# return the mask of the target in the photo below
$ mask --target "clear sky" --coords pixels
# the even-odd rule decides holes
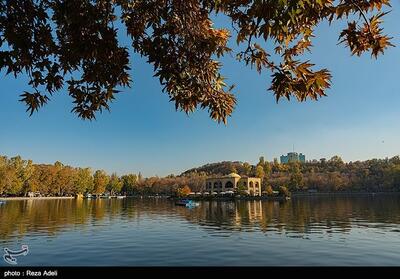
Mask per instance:
[[[25,112],[25,107],[18,101],[20,92],[30,89],[24,78],[16,80],[1,73],[0,116],[1,120],[0,137],[0,154],[10,156],[20,155],[39,163],[53,163],[57,160],[73,166],[87,166],[121,174],[140,171],[144,176],[178,174],[187,169],[211,162],[234,160],[256,163],[261,155],[269,160],[291,151],[294,145],[295,151],[304,153],[307,159],[329,158],[334,155],[339,155],[346,161],[350,161],[389,157],[400,154],[400,24],[400,1],[393,1],[392,11],[386,18],[384,26],[397,46],[389,50],[376,61],[366,54],[360,58],[350,56],[350,52],[342,45],[337,45],[338,34],[344,23],[324,24],[317,29],[311,58],[318,66],[330,69],[333,75],[333,84],[326,97],[317,102],[310,101],[303,103],[282,101],[277,105],[273,96],[267,89],[270,84],[270,73],[259,74],[230,57],[223,58],[223,74],[229,78],[227,82],[236,84],[237,107],[227,126],[215,122],[208,117],[207,111],[199,111],[188,116],[182,112],[175,112],[174,104],[169,102],[167,95],[162,93],[157,79],[152,77],[152,67],[136,55],[132,55],[132,68],[133,86],[119,94],[111,107],[111,113],[98,114],[96,121],[82,121],[70,112],[72,105],[71,99],[65,90],[60,91],[49,104],[31,117]],[[123,39],[125,44],[129,44],[128,40]]]

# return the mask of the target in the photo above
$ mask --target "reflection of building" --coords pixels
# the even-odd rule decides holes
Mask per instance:
[[[299,162],[304,163],[305,163],[305,155],[304,155],[301,153],[298,154],[297,152],[288,152],[286,156],[284,155],[280,156],[280,159],[281,163]]]
[[[235,223],[236,225],[240,225],[253,222],[258,222],[263,220],[262,203],[262,201],[240,201],[236,204],[235,219]]]
[[[237,191],[239,187],[241,189],[247,191],[250,195],[257,196],[261,196],[261,179],[253,177],[242,177],[236,173],[232,173],[226,176],[215,178],[208,178],[206,181],[206,190],[208,191],[220,193],[221,192],[233,191]]]

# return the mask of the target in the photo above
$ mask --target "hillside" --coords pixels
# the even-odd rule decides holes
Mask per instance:
[[[193,173],[204,173],[208,175],[226,175],[230,173],[235,172],[239,174],[240,175],[245,175],[246,172],[242,162],[238,161],[224,161],[222,162],[210,163],[199,167],[190,169],[185,171],[181,175],[185,176],[190,174]],[[254,168],[254,165],[250,167]]]

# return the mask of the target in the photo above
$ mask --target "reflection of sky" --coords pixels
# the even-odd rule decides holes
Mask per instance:
[[[28,243],[30,251],[29,256],[17,258],[20,264],[33,265],[368,265],[397,265],[399,260],[397,241],[400,226],[398,198],[385,196],[373,200],[365,199],[353,199],[351,204],[347,198],[308,200],[304,198],[281,203],[275,202],[246,201],[237,203],[213,202],[203,202],[199,208],[190,209],[174,206],[174,202],[163,200],[138,200],[134,199],[98,201],[60,201],[8,202],[0,208],[0,250],[5,247],[13,249]]]
[[[96,122],[82,122],[69,112],[72,107],[71,100],[64,90],[52,98],[50,104],[32,117],[28,117],[18,99],[18,93],[28,89],[25,79],[2,78],[0,119],[4,119],[0,136],[0,153],[10,156],[20,154],[37,162],[49,163],[59,160],[68,164],[104,169],[121,173],[142,171],[143,175],[178,173],[192,167],[213,161],[236,160],[255,162],[260,155],[265,155],[269,160],[291,150],[294,143],[296,151],[305,153],[308,159],[327,157],[338,154],[347,160],[390,157],[400,153],[398,121],[400,114],[398,107],[400,100],[398,80],[399,66],[399,47],[390,49],[377,62],[366,55],[360,58],[350,58],[349,51],[342,46],[336,46],[338,34],[344,23],[335,23],[330,27],[325,24],[318,28],[311,58],[320,66],[332,70],[333,84],[328,97],[317,102],[297,103],[284,101],[277,105],[271,93],[267,93],[270,79],[266,73],[261,76],[228,57],[223,60],[223,74],[229,77],[228,82],[236,84],[238,105],[228,126],[218,125],[209,119],[207,112],[198,112],[188,117],[183,113],[174,113],[174,106],[161,91],[158,81],[152,77],[152,68],[140,57],[133,55],[132,62],[133,87],[124,91],[111,106],[112,112],[99,115]],[[393,11],[386,18],[385,28],[394,38],[394,43],[400,47],[399,19],[400,15],[399,1],[392,1]],[[123,44],[130,44],[124,37]],[[225,23],[222,18],[218,23]]]
[[[64,200],[42,201],[9,201],[0,208],[0,235],[5,239],[31,234],[36,236],[47,235],[55,235],[60,231],[78,229],[84,231],[93,228],[105,228],[114,224],[116,219],[120,223],[133,222],[140,226],[141,221],[157,219],[160,224],[167,223],[172,219],[177,222],[189,221],[193,225],[198,226],[212,234],[219,235],[225,234],[229,235],[234,231],[274,233],[281,233],[291,237],[301,237],[305,235],[324,234],[328,235],[348,233],[354,228],[369,230],[379,230],[383,233],[400,231],[400,224],[398,196],[391,197],[383,195],[378,198],[371,199],[367,197],[341,198],[296,198],[289,202],[268,201],[202,202],[200,207],[191,209],[174,206],[173,202],[167,201],[163,199],[147,200],[128,199],[123,201],[117,200]]]

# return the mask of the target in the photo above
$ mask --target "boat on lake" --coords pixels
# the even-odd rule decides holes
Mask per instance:
[[[177,201],[176,200],[175,205],[180,206],[185,206],[190,208],[199,206],[199,203],[198,202],[194,202],[193,200],[186,199],[182,199]]]

